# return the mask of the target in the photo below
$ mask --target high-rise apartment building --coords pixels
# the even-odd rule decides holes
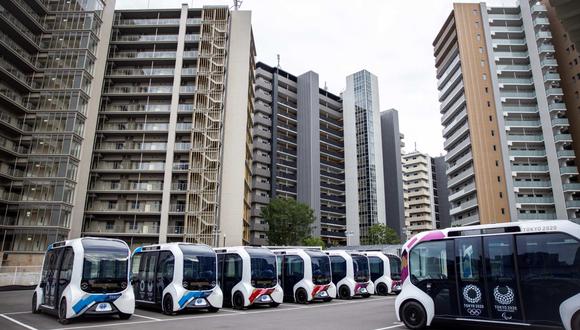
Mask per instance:
[[[249,244],[250,238],[251,174],[255,52],[250,22],[251,13],[247,11],[230,11],[227,6],[205,6],[201,8],[189,8],[185,3],[181,9],[153,10],[123,10],[115,12],[98,120],[82,231],[82,235],[115,237],[123,239],[132,245],[172,241],[198,242],[214,245]]]
[[[453,225],[502,222],[533,219],[577,218],[580,205],[578,175],[566,111],[554,51],[546,7],[535,1],[523,1],[516,7],[489,8],[484,4],[457,4],[434,41],[434,45],[445,142],[451,220]]]
[[[405,225],[405,215],[403,195],[403,179],[401,163],[401,150],[404,146],[402,135],[399,130],[398,110],[393,109],[380,112],[380,118],[383,168],[384,178],[384,190],[385,206],[386,224],[393,229],[397,233],[398,237],[405,241],[403,229]]]
[[[344,245],[346,241],[346,204],[344,144],[342,101],[339,97],[319,87],[319,78],[317,73],[310,71],[298,76],[294,76],[278,67],[271,67],[263,63],[258,63],[256,73],[255,111],[253,132],[254,136],[253,155],[253,187],[251,237],[254,244],[267,244],[266,223],[260,216],[262,207],[268,204],[271,198],[279,197],[292,198],[309,205],[314,211],[316,221],[313,227],[313,236],[319,237],[329,245]]]
[[[437,212],[435,200],[436,187],[435,186],[432,162],[432,158],[429,155],[416,151],[402,155],[402,168],[404,187],[404,197],[405,215],[406,235],[410,237],[422,231],[432,230],[437,228]]]
[[[433,182],[435,210],[436,224],[436,228],[442,229],[451,227],[449,196],[449,192],[447,186],[447,176],[446,172],[447,168],[444,155],[437,157],[431,157],[431,170]]]
[[[576,1],[551,1],[543,0],[542,3],[545,4],[548,11],[548,17],[552,34],[552,40],[555,50],[555,57],[558,63],[558,72],[561,78],[560,82],[564,95],[564,101],[568,110],[567,114],[570,124],[570,132],[572,136],[574,151],[576,155],[580,154],[580,51],[577,47],[580,42],[580,6],[580,2]],[[578,158],[576,158],[576,166],[580,163]],[[551,3],[555,3],[557,6],[552,6]],[[577,22],[575,28],[573,22]],[[568,26],[572,29],[570,32]]]
[[[0,208],[1,264],[6,265],[40,264],[46,247],[52,242],[66,238],[81,225],[87,173],[84,169],[89,167],[100,94],[114,7],[114,1],[49,0],[5,0],[0,3]]]
[[[379,98],[378,89],[378,78],[367,70],[362,70],[346,77],[346,89],[343,94],[345,160],[347,164],[357,164],[357,166],[346,166],[345,170],[346,178],[346,186],[348,191],[358,191],[358,196],[347,195],[347,233],[352,236],[350,243],[354,245],[359,245],[359,237],[364,243],[369,227],[375,224],[386,224],[383,167],[382,146]]]

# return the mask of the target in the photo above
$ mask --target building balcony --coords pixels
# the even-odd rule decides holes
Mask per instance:
[[[558,150],[557,153],[558,158],[568,158],[570,159],[575,158],[575,154],[574,150]]]
[[[543,75],[545,83],[546,82],[556,82],[561,80],[561,78],[559,74],[557,73],[552,73],[548,72]]]
[[[554,138],[555,142],[572,142],[572,138],[571,134],[557,134],[553,136],[555,137]]]
[[[500,74],[504,72],[510,73],[514,73],[527,72],[531,71],[531,67],[528,65],[498,65],[497,64],[496,69],[499,75]]]
[[[518,213],[517,218],[519,220],[552,220],[556,219],[556,214],[552,212],[548,212],[544,213]]]
[[[331,237],[340,238],[345,238],[346,236],[345,232],[321,230],[320,234],[322,237],[326,237],[333,238]]]
[[[110,60],[143,60],[156,59],[161,60],[166,59],[170,59],[174,60],[176,57],[176,52],[174,51],[127,51],[123,52],[119,52],[110,54],[109,57]]]
[[[506,105],[501,108],[503,108],[503,112],[508,114],[512,113],[517,114],[537,114],[539,110],[535,107],[527,106],[510,106]]]
[[[118,69],[113,69],[108,71],[107,74],[108,77],[115,76],[125,77],[146,76],[169,76],[173,77],[176,71],[172,68],[120,68]]]
[[[452,225],[455,226],[462,226],[475,225],[480,223],[480,219],[478,214],[474,214],[476,215],[466,216],[468,217],[463,217],[460,219],[452,219]]]
[[[552,33],[547,31],[539,31],[535,33],[537,41],[538,40],[547,39],[551,39],[552,37]]]
[[[566,110],[566,106],[565,103],[552,103],[548,104],[548,109],[551,111],[564,111]]]
[[[545,173],[549,172],[549,168],[548,165],[512,165],[511,167],[511,171],[520,173],[524,172],[529,173]]]
[[[172,94],[172,86],[112,86],[104,89],[103,94],[119,94],[123,95],[130,94]]]
[[[112,38],[111,42],[126,42],[137,43],[160,42],[178,42],[178,34],[164,35],[148,35],[150,34],[134,35],[122,34]]]
[[[478,206],[478,203],[476,198],[475,198],[468,201],[462,202],[459,206],[455,207],[450,210],[450,215],[454,215],[465,212]]]
[[[569,120],[566,118],[553,118],[551,122],[553,127],[558,126],[569,126]]]
[[[544,142],[543,136],[541,135],[507,135],[507,140],[511,142]]]
[[[554,53],[555,51],[555,49],[553,45],[547,44],[541,44],[538,48],[540,54],[545,53]]]
[[[541,127],[541,124],[539,120],[518,121],[510,120],[506,120],[505,122],[505,126],[508,127],[512,127],[531,128],[536,128]]]
[[[452,178],[449,178],[448,183],[448,188],[450,189],[474,176],[474,171],[473,167],[470,167],[470,168],[463,172]]]
[[[554,201],[553,197],[516,197],[516,203],[519,204],[543,205],[550,205],[554,203]]]
[[[502,101],[505,101],[509,99],[527,99],[527,100],[536,98],[536,94],[533,92],[500,92],[500,96],[502,99]]]
[[[576,166],[563,166],[565,167],[560,167],[560,173],[563,175],[575,175],[579,174],[578,170]]]
[[[545,189],[547,188],[551,188],[552,186],[550,181],[513,181],[513,186],[516,188],[541,188]]]
[[[524,78],[499,78],[498,81],[500,85],[500,89],[504,87],[501,85],[518,86],[529,86],[533,85],[533,81],[532,79]]]
[[[563,186],[563,190],[567,192],[576,191],[580,191],[580,183],[564,183]]]
[[[546,153],[545,150],[509,150],[508,155],[512,158],[517,158],[521,157],[526,158],[542,158],[546,157]]]
[[[95,224],[91,223],[88,227],[83,230],[84,235],[101,236],[111,236],[118,235],[122,236],[143,235],[150,235],[157,236],[159,233],[159,224],[151,224],[147,225],[139,223],[132,224],[118,225],[108,225],[105,223],[101,223]]]
[[[151,19],[116,19],[113,24],[117,26],[154,26],[165,25],[163,26],[170,25],[180,25],[180,18],[153,18]]]
[[[135,204],[119,203],[112,207],[106,204],[99,204],[90,206],[87,208],[87,212],[96,213],[159,213],[161,210],[161,204],[147,204],[143,203]]]
[[[493,38],[492,43],[494,49],[499,47],[508,46],[526,46],[526,40],[524,39],[494,39]]]
[[[449,198],[449,202],[452,202],[474,192],[475,192],[476,188],[475,182],[473,182],[465,186],[460,190],[453,193],[449,195],[448,200]]]
[[[569,209],[580,209],[580,200],[567,200],[566,203],[566,208]]]
[[[466,137],[464,141],[454,146],[452,149],[448,150],[448,152],[445,157],[445,161],[449,162],[459,155],[464,151],[469,149],[471,145],[471,141],[469,137]]]

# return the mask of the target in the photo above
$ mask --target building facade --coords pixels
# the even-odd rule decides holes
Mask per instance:
[[[7,0],[0,3],[0,207],[1,265],[39,265],[48,244],[68,237],[82,225],[77,215],[83,212],[87,173],[83,170],[89,166],[98,106],[102,84],[102,77],[113,16],[114,2],[98,0],[86,1],[77,0],[65,1]]]
[[[534,1],[523,1],[516,7],[489,8],[484,4],[455,4],[452,12],[434,42],[437,73],[446,155],[451,221],[453,225],[503,222],[533,219],[575,219],[580,205],[578,175],[566,111],[554,51],[546,7]]]
[[[266,223],[261,217],[261,208],[268,204],[271,198],[279,197],[292,198],[308,205],[314,210],[316,221],[313,225],[312,236],[319,237],[329,245],[344,245],[346,241],[346,202],[344,144],[342,101],[339,97],[319,87],[319,78],[317,73],[310,71],[298,76],[293,75],[277,67],[273,67],[258,62],[256,73],[255,111],[253,132],[254,136],[253,196],[252,201],[252,243],[257,244],[267,244]]]
[[[251,28],[251,13],[247,11],[230,11],[227,6],[206,6],[202,8],[190,8],[184,4],[181,9],[153,10],[123,10],[115,12],[101,101],[89,179],[82,235],[115,237],[123,239],[133,246],[161,242],[180,241],[204,243],[216,246],[248,244],[250,240],[251,176],[255,53]]]
[[[432,174],[434,191],[435,212],[436,218],[436,228],[441,229],[449,228],[451,226],[449,196],[447,185],[447,176],[446,172],[447,168],[444,155],[437,157],[431,157]]]
[[[393,109],[380,112],[382,152],[384,180],[384,189],[385,207],[386,225],[394,229],[401,241],[405,241],[403,228],[405,225],[405,216],[403,186],[403,177],[401,163],[401,150],[404,146],[402,135],[399,130],[398,110]]]
[[[406,237],[410,237],[422,231],[432,230],[437,228],[437,221],[438,213],[436,208],[435,195],[435,186],[432,160],[429,155],[416,151],[402,155],[402,168],[404,187],[404,197],[405,215]]]
[[[347,233],[352,238],[350,244],[357,245],[366,239],[369,227],[375,224],[386,224],[382,147],[379,98],[378,89],[378,80],[376,76],[366,70],[362,70],[346,77],[346,89],[343,95],[345,151],[345,161],[349,164],[357,164],[357,166],[346,166],[345,170],[347,191],[358,191],[358,196],[347,196]]]

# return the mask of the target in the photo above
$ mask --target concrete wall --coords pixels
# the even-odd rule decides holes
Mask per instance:
[[[356,133],[356,124],[354,100],[353,75],[347,77],[347,87],[343,95],[344,148],[345,154],[345,177],[346,199],[346,219],[347,231],[352,233],[352,236],[346,238],[349,245],[360,245],[359,210],[358,183],[357,160]]]
[[[444,155],[439,157],[432,157],[432,160],[435,165],[436,186],[437,192],[438,203],[439,211],[439,220],[441,229],[447,228],[451,226],[450,208],[449,197],[449,192],[447,188],[447,182],[446,165]]]

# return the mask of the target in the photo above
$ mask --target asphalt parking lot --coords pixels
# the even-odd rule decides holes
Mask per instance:
[[[36,330],[77,329],[128,329],[148,330],[159,329],[249,329],[253,330],[268,329],[324,329],[341,330],[345,329],[368,330],[407,329],[397,321],[394,312],[395,296],[380,297],[374,296],[367,299],[335,300],[329,303],[315,303],[307,305],[301,305],[289,303],[282,304],[278,308],[258,307],[240,311],[224,308],[215,314],[199,311],[184,312],[174,316],[167,316],[154,309],[137,308],[132,318],[128,320],[121,320],[114,316],[98,318],[81,318],[72,320],[69,325],[60,325],[55,316],[43,314],[32,314],[30,310],[32,291],[0,291],[0,330],[20,330],[25,329]],[[440,324],[430,330],[467,329],[474,330],[481,329],[489,330],[497,327],[481,328],[463,325]]]

